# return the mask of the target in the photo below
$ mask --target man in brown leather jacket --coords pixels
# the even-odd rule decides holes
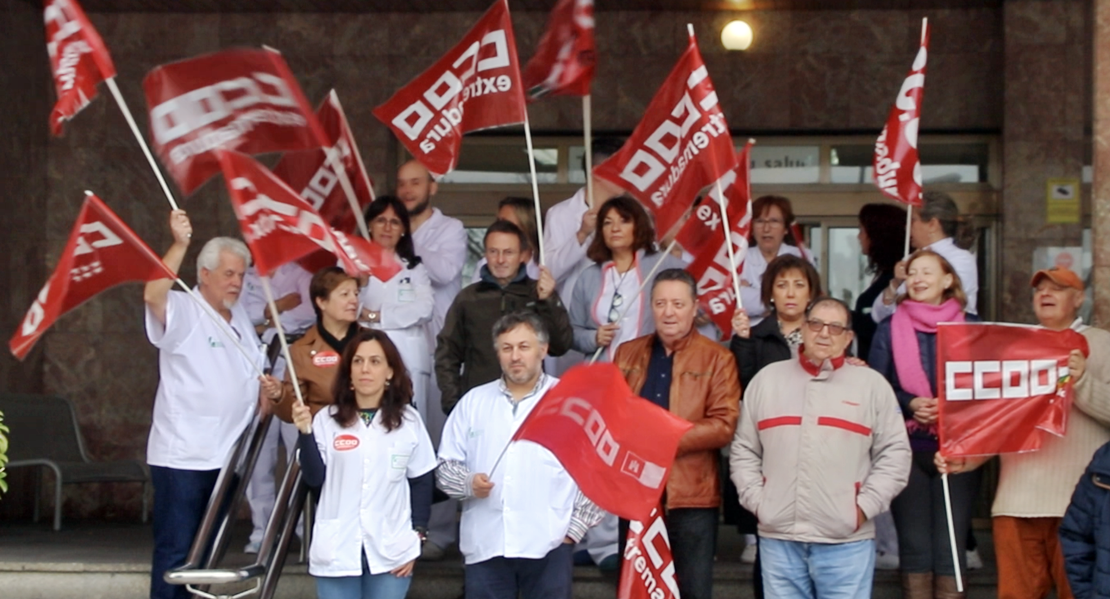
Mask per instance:
[[[634,392],[695,425],[681,438],[664,497],[665,520],[673,554],[677,581],[682,599],[709,599],[712,594],[712,567],[716,545],[720,500],[719,451],[731,441],[739,414],[740,386],[735,361],[727,349],[697,332],[693,325],[697,309],[696,282],[682,269],[667,269],[658,274],[652,285],[651,302],[656,332],[625,343],[617,350],[615,362]],[[627,522],[621,521],[621,548],[627,535]]]

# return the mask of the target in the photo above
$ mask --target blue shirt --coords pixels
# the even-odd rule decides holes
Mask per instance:
[[[640,396],[669,411],[669,397],[672,377],[673,355],[668,356],[663,344],[656,338],[652,345],[652,351],[647,370],[645,381],[640,391]]]

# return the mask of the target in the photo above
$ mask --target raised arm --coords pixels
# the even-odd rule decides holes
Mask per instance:
[[[188,249],[192,232],[191,224],[184,210],[173,210],[170,215],[169,224],[173,239],[173,243],[162,259],[165,264],[174,274],[178,272]],[[147,282],[144,289],[144,301],[156,319],[164,326],[166,321],[166,308],[168,300],[168,295],[174,284],[174,280],[166,278]]]

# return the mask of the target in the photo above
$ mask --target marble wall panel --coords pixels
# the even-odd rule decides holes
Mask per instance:
[[[1093,278],[1095,304],[1094,313],[1097,325],[1110,329],[1110,0],[1094,0],[1093,37],[1095,41],[1093,55],[1093,104],[1094,119],[1093,134],[1093,154],[1094,176],[1092,188]]]

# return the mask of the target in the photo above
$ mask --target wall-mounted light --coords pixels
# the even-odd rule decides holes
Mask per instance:
[[[733,20],[726,25],[722,31],[721,36],[722,45],[728,50],[733,51],[733,50],[742,51],[746,50],[751,46],[753,39],[753,31],[749,24],[741,20]]]

